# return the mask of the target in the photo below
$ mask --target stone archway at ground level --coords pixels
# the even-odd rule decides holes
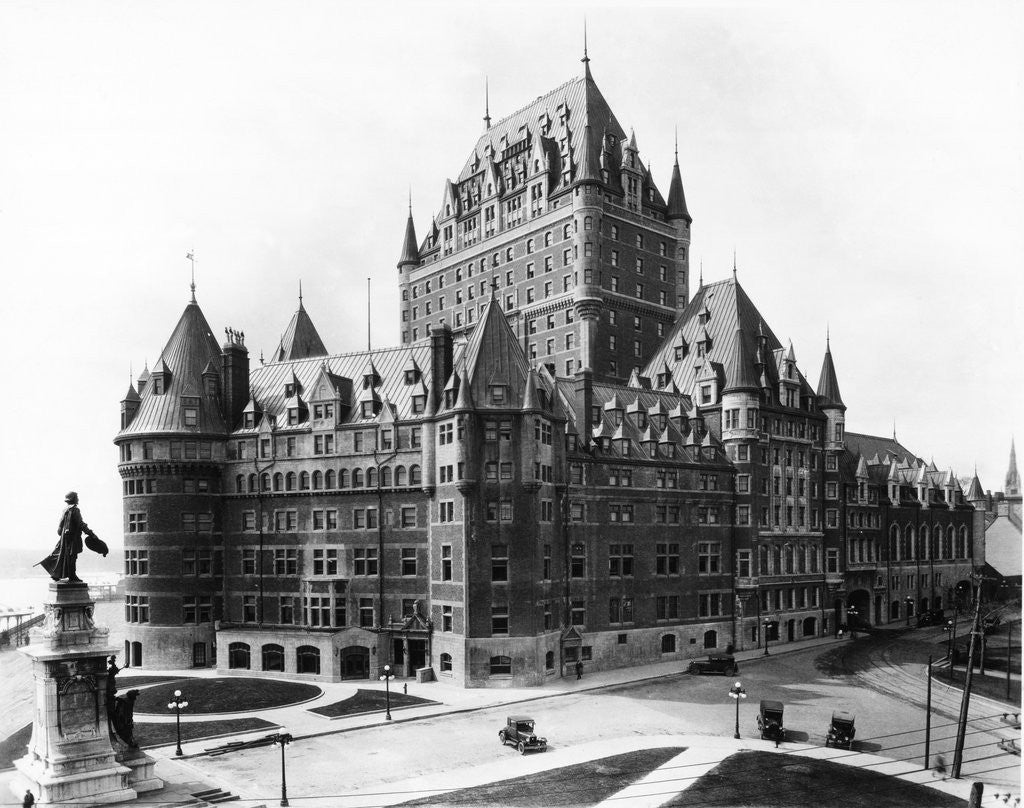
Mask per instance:
[[[341,649],[340,654],[340,674],[343,679],[369,679],[369,666],[370,650],[364,646],[349,646]]]
[[[871,593],[864,589],[857,589],[848,594],[846,607],[847,611],[846,624],[855,627],[874,625],[878,616],[873,613]],[[850,610],[855,610],[856,614],[850,614]]]

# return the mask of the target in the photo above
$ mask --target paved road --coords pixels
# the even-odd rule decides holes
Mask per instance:
[[[732,736],[736,707],[727,692],[734,680],[721,677],[693,677],[680,675],[514,706],[512,712],[533,714],[552,747],[546,755],[523,758],[496,740],[506,707],[364,729],[295,742],[287,749],[290,798],[374,792],[382,803],[396,801],[396,793],[412,782],[443,781],[445,772],[493,771],[493,780],[576,761],[573,750],[591,743],[607,749],[641,746],[643,738],[681,734]],[[924,710],[916,703],[915,686],[921,688],[905,647],[917,640],[887,634],[841,645],[839,652],[812,649],[745,663],[738,677],[749,693],[741,708],[740,730],[745,739],[756,737],[755,719],[760,698],[778,699],[786,704],[786,725],[793,741],[822,744],[832,709],[845,709],[857,714],[858,751],[920,762],[924,752]],[[222,757],[193,759],[186,763],[199,776],[247,798],[273,799],[280,784],[280,751],[272,748],[249,750]],[[983,722],[970,727],[962,775],[1019,789],[1019,759],[997,749],[998,728]],[[933,718],[932,752],[952,760],[955,712],[942,711]]]

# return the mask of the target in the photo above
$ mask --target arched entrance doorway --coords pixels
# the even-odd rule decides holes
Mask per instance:
[[[363,646],[350,646],[340,650],[341,678],[353,679],[358,678],[364,679],[369,678],[369,649]]]
[[[856,628],[861,628],[872,625],[874,621],[871,611],[871,595],[866,589],[858,589],[850,593],[847,600],[847,607],[846,621],[849,626]]]

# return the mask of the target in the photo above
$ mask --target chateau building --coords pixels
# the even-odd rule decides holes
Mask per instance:
[[[127,657],[136,667],[203,667],[329,679],[375,676],[385,663],[408,675],[447,677],[466,686],[537,685],[583,661],[593,669],[669,660],[835,633],[843,623],[883,623],[949,604],[984,553],[975,510],[953,475],[921,460],[895,440],[845,432],[846,411],[828,342],[817,388],[805,378],[791,344],[782,345],[735,276],[689,290],[690,217],[677,156],[665,201],[631,133],[627,137],[596,85],[585,57],[583,74],[485,129],[419,241],[410,209],[399,262],[400,345],[339,355],[328,351],[301,300],[269,362],[252,365],[241,331],[216,341],[193,293],[154,367],[142,374],[121,402],[120,469],[124,484]]]

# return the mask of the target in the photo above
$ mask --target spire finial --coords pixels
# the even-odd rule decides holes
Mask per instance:
[[[588,54],[587,31],[586,17],[584,15],[583,26],[584,50],[584,54],[581,60],[585,67],[585,75],[588,79],[590,75],[589,63],[590,61]]]
[[[830,325],[831,324],[827,323],[826,330],[826,350],[830,352]]]
[[[484,121],[488,130],[491,126],[491,117],[489,113],[489,77],[485,75],[485,112]]]
[[[675,164],[678,165],[678,127],[676,124],[675,131],[674,144],[674,148]]]
[[[411,183],[408,190],[408,210],[410,218],[412,216],[411,201]]]
[[[191,302],[196,304],[195,289],[195,282],[194,265],[195,261],[194,256],[194,249],[190,249],[186,255],[186,259],[190,261],[191,265],[191,282],[190,286],[191,294]]]
[[[702,257],[700,261],[699,272],[699,288],[702,288],[703,284],[703,264]]]
[[[733,265],[733,277],[735,283],[737,276],[736,253],[736,250],[734,246]]]
[[[894,442],[898,442],[897,438],[896,427],[896,422],[894,418],[893,425],[893,440]]]
[[[299,308],[302,309],[303,305],[303,301],[302,282],[300,277],[298,282],[299,290]]]

